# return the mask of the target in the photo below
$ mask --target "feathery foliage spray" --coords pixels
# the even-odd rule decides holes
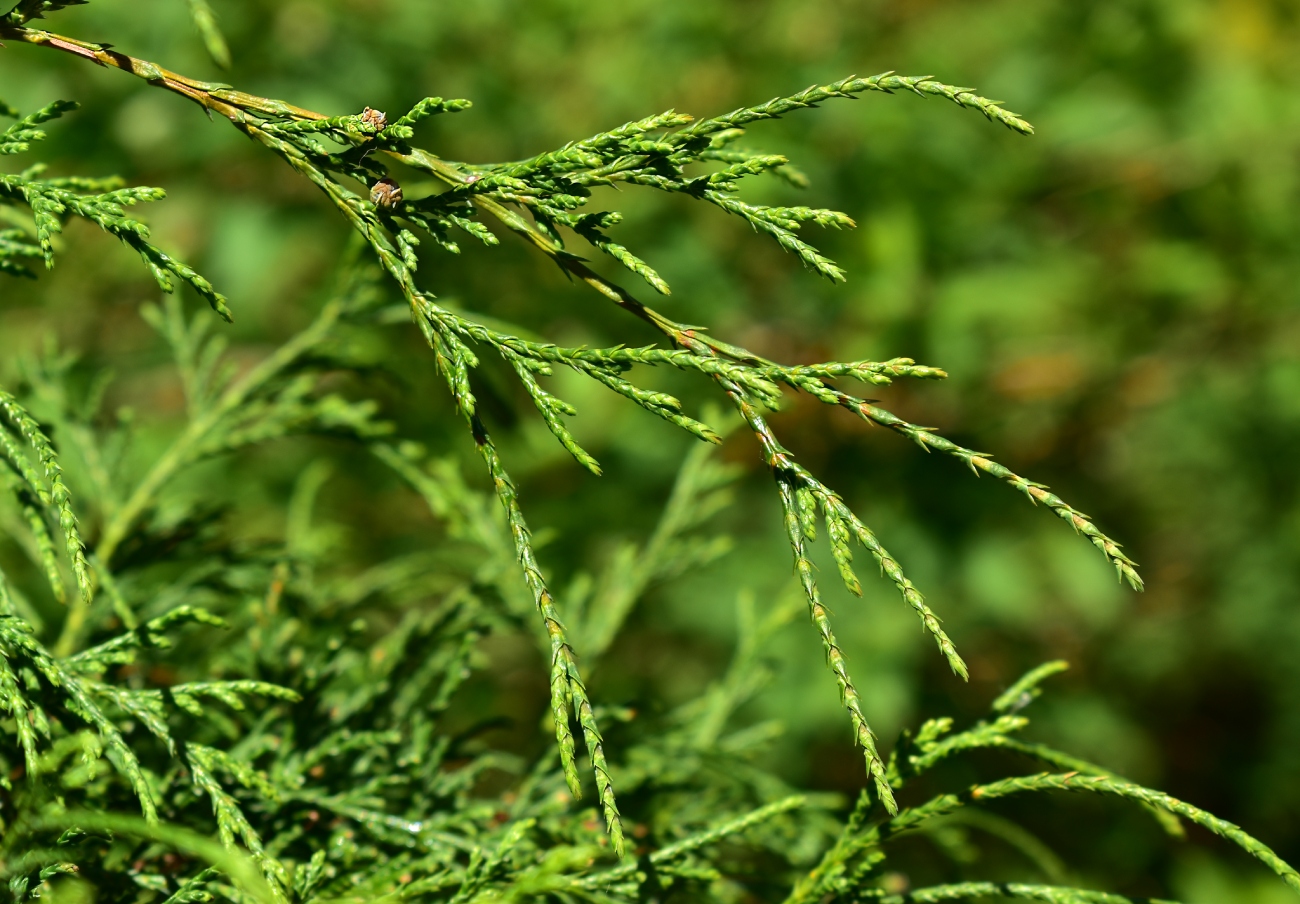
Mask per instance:
[[[1128,900],[1071,886],[1062,866],[1025,831],[968,816],[987,801],[1058,789],[1118,798],[1145,806],[1172,835],[1188,820],[1236,844],[1300,893],[1300,876],[1257,839],[1200,809],[1020,736],[1041,682],[1064,664],[1040,667],[993,702],[989,717],[964,730],[936,718],[881,752],[821,595],[809,549],[823,529],[842,582],[860,596],[853,555],[859,545],[913,610],[956,676],[968,671],[938,617],[870,527],[780,442],[766,416],[799,392],[1000,480],[1064,520],[1136,590],[1143,586],[1132,560],[1088,518],[1043,486],[843,388],[947,375],[911,360],[779,364],[664,315],[591,268],[573,245],[607,256],[658,295],[672,290],[650,263],[616,240],[622,213],[592,208],[599,187],[636,187],[686,196],[737,218],[828,281],[845,272],[807,240],[808,229],[853,227],[840,211],[747,203],[736,196],[744,181],[766,175],[806,185],[787,159],[744,146],[745,128],[833,100],[898,92],[945,99],[1025,136],[1033,127],[995,102],[928,77],[856,76],[704,120],[668,110],[521,161],[482,165],[447,161],[415,143],[421,121],[465,112],[469,101],[429,97],[397,117],[372,109],[332,116],[178,74],[110,47],[46,31],[39,20],[73,2],[24,0],[0,19],[0,40],[70,55],[144,80],[224,120],[320,190],[355,236],[334,295],[306,328],[242,373],[231,367],[210,314],[188,315],[174,293],[143,317],[169,343],[187,402],[187,425],[134,482],[121,464],[133,429],[72,392],[66,360],[52,355],[29,367],[21,393],[0,392],[0,472],[16,515],[5,525],[67,611],[52,635],[12,580],[0,572],[3,868],[16,903],[65,888],[76,874],[104,901],[655,901],[671,894],[739,900],[742,885],[761,900],[922,902],[998,898],[1067,902]],[[477,376],[484,355],[509,367],[555,440],[588,472],[602,471],[565,424],[576,409],[543,385],[558,367],[587,378],[697,438],[650,542],[617,560],[598,598],[562,610],[540,564],[519,491],[481,416]],[[800,593],[762,613],[741,599],[742,639],[727,677],[689,704],[646,725],[591,699],[575,649],[597,663],[648,585],[719,554],[705,522],[723,503],[728,474],[710,455],[725,428],[750,432],[774,482]],[[158,508],[161,491],[201,461],[301,433],[331,434],[361,445],[400,477],[471,554],[457,564],[398,558],[357,577],[334,573],[312,540],[323,467],[300,475],[279,547],[249,546],[196,508],[169,519]],[[764,682],[763,646],[798,607],[807,608],[865,763],[866,787],[842,824],[818,796],[797,794],[751,760],[762,739],[728,729],[732,714]],[[568,347],[518,336],[441,302],[416,273],[466,240],[496,245],[510,234],[664,338],[657,346]],[[164,293],[188,284],[225,321],[238,310],[203,277],[159,248],[127,209],[163,194],[101,178],[44,178],[40,164],[0,177],[0,208],[27,216],[0,232],[0,272],[18,278],[55,265],[63,223],[74,216],[94,223],[136,251]],[[397,312],[415,322],[486,472],[488,491],[397,435],[375,401],[338,393],[335,377],[357,369],[341,348],[347,332],[384,329]],[[458,690],[480,665],[480,639],[531,608],[548,663],[553,752],[529,764],[499,751],[472,751],[444,723]],[[901,891],[886,868],[895,839],[963,820],[1013,841],[1046,882],[967,881]],[[937,793],[927,773],[952,756],[986,747],[1013,752],[1050,770]],[[673,396],[637,385],[632,374],[645,367],[674,368],[713,383],[731,416],[694,416]],[[5,105],[0,155],[25,155],[74,104],[60,101],[25,116]],[[175,643],[210,680],[157,686],[139,677]],[[228,68],[231,55],[206,1],[189,6],[213,59]],[[62,476],[68,451],[98,476],[75,503]],[[632,850],[619,799],[653,823],[653,842]],[[372,635],[357,618],[377,608],[395,615],[391,629]],[[507,792],[487,793],[483,779],[496,771],[512,775]],[[621,751],[605,740],[611,722],[627,740]],[[592,790],[599,819],[574,803]]]

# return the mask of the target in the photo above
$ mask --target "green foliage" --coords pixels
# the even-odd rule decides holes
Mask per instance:
[[[838,229],[854,225],[842,212],[736,200],[742,181],[768,172],[804,185],[785,157],[734,148],[744,126],[836,98],[901,90],[947,98],[1023,135],[1034,130],[994,102],[925,77],[855,77],[703,121],[670,110],[514,164],[452,164],[410,143],[421,120],[469,105],[430,97],[393,121],[375,110],[333,117],[182,76],[100,45],[32,28],[29,21],[69,3],[21,4],[5,18],[0,36],[125,70],[220,115],[321,190],[356,233],[337,291],[308,327],[241,373],[202,318],[188,318],[176,297],[142,315],[170,344],[186,404],[186,425],[126,491],[107,450],[131,446],[131,424],[73,399],[69,360],[52,354],[28,367],[25,390],[93,474],[86,505],[99,527],[90,566],[55,449],[20,397],[2,395],[4,475],[23,517],[13,527],[68,615],[47,649],[29,602],[2,582],[0,701],[13,720],[11,769],[23,763],[5,815],[6,867],[17,902],[76,867],[105,900],[293,899],[654,900],[665,894],[737,898],[741,886],[764,899],[926,901],[995,896],[1044,900],[1129,900],[1055,885],[966,881],[896,894],[885,868],[895,838],[949,826],[969,806],[1020,793],[1068,789],[1132,800],[1158,812],[1168,828],[1181,816],[1236,843],[1300,892],[1300,877],[1270,849],[1232,824],[1053,749],[1011,738],[1028,723],[1017,714],[1054,666],[1033,672],[994,703],[998,716],[953,735],[950,720],[931,721],[882,756],[822,599],[809,549],[821,520],[844,585],[860,596],[851,543],[867,549],[960,677],[968,670],[934,612],[872,530],[779,442],[767,419],[790,389],[947,454],[1041,502],[1089,540],[1132,587],[1142,589],[1133,562],[1090,520],[1044,487],[834,385],[839,378],[886,386],[896,377],[944,378],[945,372],[907,359],[785,366],[665,317],[596,272],[566,246],[567,229],[667,296],[670,286],[646,261],[609,237],[620,212],[580,213],[603,186],[638,185],[703,201],[744,221],[831,282],[844,279],[843,269],[797,234],[806,223]],[[709,376],[756,439],[775,482],[800,587],[872,780],[842,827],[830,815],[836,802],[796,794],[754,762],[765,736],[726,728],[733,714],[765,680],[759,649],[790,616],[786,606],[762,623],[742,604],[746,633],[725,681],[672,713],[641,716],[596,705],[578,668],[578,651],[597,663],[649,584],[716,556],[722,545],[694,534],[716,507],[725,478],[702,450],[689,457],[658,528],[644,547],[619,554],[603,582],[562,608],[544,576],[516,486],[483,422],[480,349],[507,364],[560,446],[595,475],[601,468],[562,421],[577,410],[540,384],[557,366],[596,383],[708,443],[721,442],[720,417],[690,418],[679,399],[626,378],[637,364]],[[296,482],[283,543],[252,545],[196,501],[163,512],[160,492],[204,461],[309,433],[357,442],[409,484],[466,550],[452,561],[417,553],[352,573],[330,561],[314,511],[326,465],[305,469]],[[563,270],[658,331],[670,347],[569,347],[526,338],[441,302],[419,282],[421,237],[456,255],[455,231],[497,245],[488,221],[520,236]],[[499,509],[463,482],[456,466],[409,443],[390,444],[378,401],[333,390],[342,381],[363,382],[365,368],[347,354],[348,341],[408,315],[416,322],[486,468]],[[448,726],[458,693],[481,665],[482,639],[520,623],[529,608],[540,614],[556,752],[527,762]],[[21,257],[51,258],[64,215],[86,218],[138,250],[165,292],[179,276],[229,320],[224,300],[203,277],[157,250],[123,208],[161,194],[84,179],[41,180],[34,170],[0,178],[4,201],[31,209],[34,233],[5,233],[0,264],[17,273]],[[902,792],[952,753],[986,747],[1012,751],[1070,771],[985,782],[908,806]],[[185,669],[217,680],[155,682],[145,668],[162,662],[176,632],[186,647]],[[22,152],[66,106],[53,105],[8,129],[3,152]],[[615,784],[654,843],[632,860]],[[214,59],[229,60],[205,2],[191,8]],[[576,733],[587,751],[597,807],[582,811]],[[212,827],[226,852],[245,850],[257,869],[191,839]],[[405,197],[396,163],[436,181]],[[105,819],[133,795],[144,821]],[[627,743],[615,754],[600,725],[618,721]],[[224,645],[192,636],[219,627],[233,632]],[[175,867],[168,842],[195,858]],[[68,600],[65,568],[81,592]]]
[[[156,188],[123,188],[117,179],[79,178],[38,179],[44,168],[39,164],[16,174],[0,176],[0,201],[7,206],[25,204],[32,212],[36,243],[34,247],[22,230],[6,230],[0,233],[0,271],[9,275],[32,276],[20,263],[23,258],[42,257],[48,269],[54,267],[54,241],[68,216],[78,216],[95,224],[137,251],[164,293],[174,291],[174,277],[192,286],[224,319],[231,319],[225,300],[198,272],[169,256],[147,241],[150,232],[144,224],[127,216],[125,209],[140,203],[160,200],[166,193]],[[32,142],[43,140],[47,134],[36,126],[58,118],[77,107],[74,102],[58,101],[13,123],[0,137],[0,155],[13,155],[29,151]],[[16,118],[19,114],[0,100],[0,114]]]
[[[3,20],[6,25],[22,25],[31,20],[43,18],[45,13],[59,10],[67,7],[86,4],[89,0],[21,0],[6,15]]]

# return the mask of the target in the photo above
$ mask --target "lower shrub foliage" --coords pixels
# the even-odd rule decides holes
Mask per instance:
[[[798,613],[797,596],[762,606],[740,599],[741,640],[728,673],[676,711],[644,715],[610,708],[599,715],[616,726],[610,769],[631,835],[626,856],[616,856],[598,809],[575,800],[545,726],[517,749],[551,750],[531,759],[483,742],[495,720],[459,702],[477,674],[493,675],[482,641],[495,633],[532,632],[532,597],[519,579],[508,521],[491,496],[465,483],[456,464],[392,440],[373,408],[330,395],[328,378],[347,371],[338,336],[350,325],[384,320],[387,308],[364,266],[353,263],[339,296],[282,352],[238,377],[223,365],[221,346],[174,301],[145,315],[170,342],[191,404],[189,422],[151,466],[154,489],[211,456],[295,433],[338,434],[365,445],[440,521],[447,539],[434,549],[378,561],[362,572],[337,565],[314,498],[330,474],[326,458],[300,473],[281,543],[243,542],[227,514],[192,505],[163,512],[156,498],[140,499],[108,567],[96,559],[85,597],[62,589],[84,547],[62,483],[60,459],[27,405],[84,461],[111,448],[119,461],[131,449],[133,424],[106,422],[76,389],[67,358],[52,356],[28,367],[22,397],[3,396],[5,473],[19,517],[5,524],[38,574],[68,601],[69,616],[51,645],[22,582],[0,577],[0,704],[6,715],[0,748],[3,867],[15,903],[46,896],[70,900],[86,885],[103,902],[431,900],[911,902],[998,898],[1067,902],[1122,902],[1129,898],[1070,887],[1068,871],[1045,845],[995,812],[1000,798],[1065,789],[1146,807],[1173,836],[1189,821],[1235,843],[1300,891],[1300,876],[1241,828],[1061,752],[1021,738],[1041,682],[1065,664],[1040,666],[992,702],[989,718],[960,730],[942,717],[904,734],[888,759],[886,778],[900,805],[892,815],[869,787],[846,813],[835,795],[801,794],[759,764],[774,727],[737,725],[734,712],[771,677],[763,643]],[[588,668],[596,667],[645,588],[725,549],[706,522],[724,503],[729,473],[703,445],[687,458],[654,536],[593,583],[601,590],[568,613],[570,636]],[[1015,851],[1014,881],[967,881],[927,886],[892,869],[895,845],[922,834],[953,854],[952,833],[985,833]],[[951,757],[986,748],[1009,751],[1046,770],[942,791],[930,771]],[[83,501],[111,531],[130,502],[108,495]]]

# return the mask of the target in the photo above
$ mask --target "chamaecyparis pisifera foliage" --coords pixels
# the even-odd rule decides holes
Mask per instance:
[[[466,485],[453,463],[427,459],[420,449],[371,444],[424,499],[463,547],[440,562],[385,561],[364,575],[330,574],[313,501],[326,472],[311,468],[299,479],[285,541],[279,549],[228,554],[220,567],[198,562],[178,582],[155,586],[142,568],[121,573],[124,608],[144,615],[193,595],[223,614],[231,643],[182,643],[173,653],[229,675],[227,689],[278,687],[269,712],[241,710],[234,694],[212,694],[232,710],[182,704],[191,686],[139,692],[126,734],[141,747],[164,827],[103,818],[124,778],[109,766],[96,736],[57,725],[40,763],[49,781],[12,785],[4,842],[10,887],[18,902],[71,874],[93,883],[99,900],[488,901],[512,900],[619,901],[718,899],[932,901],[1000,897],[1067,902],[1130,900],[1060,885],[1061,865],[1040,842],[1009,832],[1000,817],[961,818],[987,801],[1018,793],[1068,789],[1126,799],[1193,822],[1234,841],[1294,885],[1300,878],[1250,835],[1193,807],[1121,779],[1101,768],[1018,737],[1042,679],[1064,667],[1056,662],[1027,675],[993,702],[990,718],[958,733],[948,719],[933,720],[902,740],[890,758],[888,777],[897,793],[945,759],[980,747],[1009,750],[1060,771],[984,783],[923,800],[891,817],[867,791],[842,826],[829,819],[828,800],[795,793],[753,761],[774,732],[771,725],[732,729],[732,714],[769,679],[763,645],[796,615],[801,602],[793,594],[759,615],[751,599],[739,599],[740,642],[729,671],[697,699],[651,723],[632,718],[620,783],[637,806],[639,859],[617,861],[592,810],[575,809],[554,755],[529,765],[499,751],[474,749],[473,732],[447,732],[444,722],[458,689],[482,662],[475,650],[480,637],[522,616],[507,525],[487,496]],[[983,835],[1009,846],[1043,881],[968,881],[897,892],[890,854],[908,835]],[[183,606],[60,662],[69,673],[101,673],[104,666],[168,661],[167,632],[193,620],[204,631],[217,629],[217,618]],[[685,467],[656,535],[654,567],[670,570],[674,532],[710,509],[706,461],[699,452]],[[183,841],[215,820],[222,841],[248,851],[261,870],[243,871]],[[507,792],[495,798],[475,793],[478,782],[495,772],[514,776]],[[383,632],[366,625],[390,613],[398,620]],[[131,692],[108,685],[107,698],[117,702]],[[159,723],[182,717],[185,736]],[[409,606],[414,597],[437,601],[423,610]],[[209,745],[212,733],[226,738],[226,750]]]
[[[242,899],[655,900],[672,893],[728,899],[740,886],[771,900],[900,899],[882,870],[889,843],[1006,794],[1052,789],[1096,791],[1187,818],[1237,842],[1298,889],[1296,873],[1238,828],[1061,754],[1011,738],[1024,722],[1010,713],[959,734],[932,722],[886,760],[877,751],[805,552],[823,521],[841,577],[856,592],[850,543],[860,541],[918,614],[957,673],[965,668],[933,613],[868,527],[779,444],[762,415],[779,404],[783,387],[805,392],[1009,483],[1083,532],[1136,588],[1141,581],[1117,545],[1047,489],[834,386],[836,379],[882,384],[896,377],[941,378],[944,372],[906,360],[782,366],[661,316],[565,249],[567,229],[665,293],[669,287],[650,265],[610,238],[617,212],[584,212],[596,187],[628,183],[694,196],[741,218],[828,279],[843,272],[798,235],[805,224],[846,228],[852,220],[834,211],[743,204],[732,195],[742,179],[767,172],[801,183],[784,159],[735,147],[742,127],[835,97],[900,90],[943,96],[1022,133],[1029,125],[978,95],[924,78],[854,78],[700,122],[671,111],[521,162],[487,166],[448,163],[410,144],[419,121],[469,105],[431,97],[394,121],[374,109],[334,118],[176,74],[105,47],[30,27],[31,20],[68,3],[21,3],[3,19],[0,36],[126,70],[220,114],[324,190],[399,291],[430,346],[491,476],[498,513],[447,464],[426,462],[418,449],[391,441],[374,404],[327,390],[324,380],[353,366],[337,341],[343,328],[373,329],[388,318],[381,289],[357,266],[311,326],[242,375],[225,365],[220,341],[174,301],[144,315],[172,344],[187,402],[187,426],[138,479],[114,467],[131,425],[92,418],[93,405],[74,403],[57,356],[28,366],[24,396],[7,403],[5,461],[16,504],[8,529],[58,594],[67,569],[81,589],[49,647],[40,640],[34,611],[8,583],[5,703],[14,723],[11,757],[28,779],[13,786],[5,838],[11,887],[20,901],[76,865],[109,900],[151,892],[160,900]],[[508,362],[560,443],[593,472],[599,468],[562,423],[572,409],[539,382],[558,365],[585,375],[706,441],[719,435],[668,395],[641,389],[624,376],[637,364],[669,366],[712,376],[758,441],[776,480],[803,598],[809,607],[874,782],[834,841],[825,803],[794,794],[745,758],[764,740],[763,729],[726,734],[729,716],[762,679],[756,638],[788,621],[788,606],[756,625],[751,611],[736,667],[719,686],[660,726],[596,708],[578,672],[574,648],[597,660],[646,586],[721,550],[721,543],[692,536],[725,481],[701,450],[689,461],[658,531],[570,606],[568,628],[541,571],[514,485],[476,410],[476,347]],[[251,547],[223,534],[220,515],[197,505],[161,511],[161,492],[192,463],[304,432],[327,432],[360,441],[404,478],[477,559],[418,556],[381,563],[361,575],[332,572],[316,543],[311,502],[327,471],[313,467],[301,476],[282,549]],[[494,245],[485,214],[669,339],[670,348],[567,348],[520,338],[441,305],[416,279],[423,237],[454,254],[457,232]],[[543,615],[558,757],[527,765],[449,729],[442,719],[475,665],[478,640],[534,607]],[[907,781],[950,753],[990,746],[1027,754],[1067,772],[1004,780],[899,809]],[[237,643],[194,642],[184,652],[189,669],[221,679],[146,687],[143,658],[161,657],[165,627],[221,617]],[[87,465],[85,508],[100,527],[88,558],[52,444],[26,408],[28,395],[56,436]],[[1044,900],[1123,900],[1057,886],[977,882],[910,891],[912,901],[996,895]],[[644,830],[640,860],[612,864],[628,846],[612,785],[617,774]],[[394,161],[436,176],[447,188],[427,198],[405,199]],[[590,757],[599,808],[577,810],[576,729]],[[253,871],[154,821],[216,834],[224,847],[250,853]],[[617,722],[628,743],[611,761],[597,718]],[[482,790],[488,775],[517,775],[499,800]],[[998,705],[1006,709],[1032,698],[1034,678]],[[133,799],[143,821],[111,817]],[[192,860],[169,864],[169,843]]]
[[[734,196],[743,180],[769,171],[801,183],[784,158],[736,146],[745,127],[834,99],[900,91],[946,98],[1020,134],[1032,134],[1032,126],[991,100],[927,77],[884,75],[851,78],[701,121],[674,111],[657,114],[526,160],[490,166],[447,162],[411,143],[416,125],[425,118],[467,110],[469,102],[430,97],[393,121],[377,110],[331,117],[217,84],[194,80],[101,46],[30,27],[11,17],[0,36],[51,48],[136,75],[203,106],[279,156],[324,192],[394,280],[432,351],[508,516],[519,561],[552,645],[551,687],[557,742],[573,794],[581,791],[571,721],[577,722],[589,755],[609,831],[617,848],[624,843],[600,731],[563,623],[536,558],[518,494],[495,443],[481,421],[472,376],[483,350],[497,355],[513,369],[548,428],[580,464],[598,475],[600,467],[564,424],[575,408],[546,390],[539,379],[563,366],[595,380],[648,411],[711,443],[719,439],[708,425],[686,414],[673,396],[639,387],[625,377],[635,365],[660,365],[711,376],[756,439],[776,482],[797,573],[877,793],[889,809],[894,806],[885,767],[821,597],[807,550],[821,521],[841,576],[850,591],[861,593],[852,563],[854,543],[862,545],[919,618],[956,674],[966,677],[966,666],[928,604],[875,534],[836,494],[799,463],[774,435],[763,414],[780,406],[783,388],[802,392],[962,461],[976,473],[988,473],[1049,508],[1092,542],[1134,588],[1142,587],[1133,562],[1084,515],[1055,495],[978,452],[957,445],[833,384],[845,378],[879,386],[899,377],[943,378],[944,371],[905,359],[785,366],[711,337],[702,328],[674,322],[591,269],[566,246],[565,229],[607,254],[661,293],[670,288],[648,263],[609,237],[621,214],[614,211],[585,212],[600,186],[638,185],[694,197],[740,218],[831,281],[844,279],[844,271],[799,235],[806,225],[841,229],[854,224],[843,212],[803,207],[774,207],[744,202]],[[484,218],[521,236],[568,273],[660,331],[671,347],[568,348],[520,338],[447,308],[416,278],[425,239],[447,252],[458,252],[457,233],[491,245],[499,242]],[[446,189],[423,198],[404,198],[395,163],[435,177]]]
[[[440,720],[478,659],[477,641],[490,630],[526,620],[532,602],[515,577],[514,549],[505,519],[446,462],[427,461],[423,452],[358,429],[351,433],[423,497],[461,549],[384,562],[361,574],[331,573],[314,524],[312,501],[325,476],[319,467],[304,472],[290,506],[288,535],[280,549],[241,549],[236,539],[209,534],[200,548],[187,549],[166,526],[131,516],[126,499],[99,499],[98,520],[131,525],[96,544],[98,597],[81,621],[77,635],[108,638],[64,657],[50,654],[19,615],[7,617],[3,656],[20,678],[6,683],[6,705],[15,718],[1,755],[44,780],[10,783],[4,861],[16,900],[25,900],[46,881],[73,872],[93,883],[101,900],[136,900],[143,889],[176,901],[230,893],[228,876],[198,866],[177,876],[164,833],[178,826],[216,832],[223,843],[251,852],[269,895],[278,900],[370,900],[406,880],[408,893],[483,900],[507,881],[520,888],[570,882],[608,863],[609,840],[591,811],[575,809],[553,754],[530,768],[498,751],[473,753],[473,734],[446,731]],[[187,319],[175,305],[149,315],[170,343],[188,399],[188,423],[137,485],[157,491],[211,443],[218,454],[246,445],[218,440],[245,427],[216,417],[240,399],[279,404],[272,388],[297,361],[323,359],[349,319],[383,316],[367,279],[355,279],[305,330],[234,385],[199,318]],[[716,509],[727,474],[698,452],[687,461],[662,522],[641,554],[630,587],[620,561],[591,581],[591,617],[575,622],[579,634],[605,646],[647,585],[690,566],[721,544],[695,533]],[[708,831],[683,836],[663,860],[665,875],[688,874],[703,850],[791,811],[804,801],[757,771],[751,777],[697,787],[695,814],[663,822],[670,838],[695,824]],[[105,428],[70,387],[66,356],[28,365],[26,390],[61,435],[107,446],[120,426]],[[173,659],[224,680],[137,689],[130,679]],[[112,838],[92,829],[134,789],[145,818],[141,825],[117,821]],[[522,773],[507,801],[482,800],[474,793],[483,775]],[[284,437],[295,421],[267,416],[260,440]],[[234,637],[223,644],[182,634],[185,625]],[[811,854],[829,826],[825,820],[803,847]],[[270,709],[245,704],[249,694],[269,699]],[[39,695],[25,671],[46,677]],[[105,630],[111,618],[127,628],[123,634]],[[765,805],[774,786],[783,799]],[[653,787],[647,774],[634,787]]]
[[[171,294],[178,279],[194,288],[227,321],[231,316],[225,300],[198,272],[149,243],[150,232],[143,223],[127,215],[126,209],[141,203],[160,200],[166,193],[160,188],[126,187],[116,178],[65,177],[41,179],[45,166],[38,163],[16,174],[0,174],[0,210],[24,205],[31,213],[31,228],[0,228],[0,272],[13,276],[32,276],[26,262],[42,258],[47,268],[54,267],[56,237],[61,234],[65,222],[74,215],[95,224],[136,251],[162,290]],[[28,152],[32,144],[47,136],[39,126],[78,108],[76,103],[59,100],[21,119],[18,112],[0,99],[0,116],[18,119],[0,135],[0,157]]]
[[[364,402],[342,402],[365,417],[302,416],[313,393],[290,388],[368,365],[348,353],[347,332],[394,322],[374,266],[352,259],[339,289],[307,327],[237,377],[205,315],[187,316],[175,300],[145,315],[169,345],[186,398],[185,423],[138,476],[127,467],[134,431],[99,412],[103,380],[79,390],[72,356],[52,352],[25,365],[14,411],[36,410],[64,444],[69,477],[87,491],[78,508],[100,527],[91,558],[93,600],[56,631],[33,627],[31,602],[7,578],[0,585],[0,695],[7,718],[0,725],[0,866],[16,904],[66,891],[70,881],[84,881],[102,902],[566,901],[635,903],[650,900],[931,901],[1002,897],[1065,902],[1129,900],[1073,888],[1056,854],[982,804],[1013,794],[1064,789],[1104,795],[1144,805],[1175,831],[1184,818],[1233,841],[1300,890],[1300,878],[1256,838],[1189,805],[1125,781],[1100,767],[1019,737],[1041,681],[1064,666],[1055,662],[1032,672],[993,701],[991,717],[961,732],[941,718],[902,738],[886,764],[886,779],[903,806],[893,815],[867,789],[841,824],[834,796],[801,794],[759,764],[779,725],[739,723],[735,713],[773,677],[764,649],[804,606],[800,589],[760,608],[743,593],[738,600],[739,641],[729,670],[693,700],[661,716],[604,710],[620,739],[611,769],[622,791],[636,858],[617,856],[596,808],[577,805],[555,750],[532,761],[477,740],[492,714],[456,712],[465,685],[493,668],[480,643],[491,633],[521,631],[531,622],[532,594],[517,579],[515,530],[491,494],[472,488],[456,465],[387,435]],[[326,458],[302,471],[290,499],[282,541],[252,544],[194,500],[166,515],[157,507],[166,486],[206,458],[321,430],[351,439],[392,471],[443,525],[444,543],[356,568],[338,564],[336,530],[315,503],[331,472]],[[703,444],[687,457],[658,524],[645,544],[618,550],[599,573],[577,579],[569,629],[580,652],[596,667],[647,588],[726,550],[707,522],[724,505],[731,475]],[[970,870],[972,851],[986,851],[996,873],[1012,857],[1015,880],[917,886],[903,896],[891,857],[913,836],[931,838]],[[917,801],[911,784],[946,759],[985,747],[1006,751],[1056,771],[992,781]],[[26,521],[15,517],[0,524],[35,563],[42,558]]]

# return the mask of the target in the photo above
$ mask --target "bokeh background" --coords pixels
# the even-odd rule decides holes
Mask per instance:
[[[867,518],[929,598],[972,667],[969,686],[954,680],[889,586],[870,583],[861,602],[824,580],[867,711],[884,739],[932,714],[974,716],[1023,669],[1058,656],[1074,666],[1040,705],[1040,735],[1244,825],[1294,862],[1300,852],[1300,7],[1285,0],[690,0],[472,0],[214,0],[235,64],[223,74],[208,59],[182,0],[101,1],[60,13],[50,27],[198,75],[337,115],[370,106],[397,112],[425,95],[471,98],[474,110],[427,125],[421,143],[448,158],[482,163],[521,157],[668,107],[705,116],[848,75],[893,70],[979,87],[1038,126],[1028,140],[936,99],[874,95],[755,127],[746,143],[790,155],[813,179],[807,192],[766,185],[758,195],[845,210],[860,228],[818,238],[851,275],[846,286],[825,285],[774,246],[713,209],[630,190],[608,200],[630,215],[616,233],[674,285],[661,310],[788,363],[906,355],[949,370],[950,380],[872,391],[888,407],[1049,484],[1127,545],[1149,583],[1140,596],[1120,587],[1095,551],[1009,489],[809,400],[793,401],[774,421],[790,447]],[[71,97],[85,109],[53,127],[44,155],[56,172],[116,173],[170,192],[146,214],[160,243],[198,266],[230,297],[239,322],[227,334],[249,359],[305,322],[327,288],[346,230],[306,183],[229,128],[143,82],[38,48],[0,49],[0,96],[25,109]],[[505,441],[535,527],[552,535],[542,557],[560,587],[651,528],[689,439],[580,381],[558,383],[580,410],[576,433],[607,467],[603,479],[587,476],[555,446],[507,378],[493,381],[489,420]],[[694,694],[726,665],[739,590],[773,605],[793,584],[774,495],[751,440],[737,435],[721,453],[739,468],[735,505],[717,519],[735,540],[728,557],[650,593],[592,688],[604,702],[663,708]],[[77,254],[37,283],[0,282],[0,380],[51,341],[117,373],[108,400],[165,423],[182,409],[161,345],[136,312],[157,293],[131,255],[88,227],[67,235]],[[1140,811],[1058,798],[1028,818],[1084,874],[1137,894],[1170,890],[1193,902],[1269,902],[1291,898],[1257,866],[1200,833],[1172,845]],[[454,302],[564,342],[648,342],[655,338],[510,240],[421,270],[430,288]],[[785,724],[772,763],[793,782],[851,794],[862,774],[814,634],[796,620],[775,645],[780,674],[748,715]],[[387,368],[372,388],[405,435],[470,461],[468,444],[412,331],[376,339],[370,354]],[[402,493],[372,491],[361,468],[336,474],[326,498],[365,545],[431,542],[434,527]],[[310,451],[290,443],[262,454],[258,480],[190,489],[239,500],[249,533],[276,534],[286,492]],[[496,703],[522,720],[541,719],[546,697],[539,664],[522,652]],[[697,411],[713,397],[710,385],[662,378]]]

